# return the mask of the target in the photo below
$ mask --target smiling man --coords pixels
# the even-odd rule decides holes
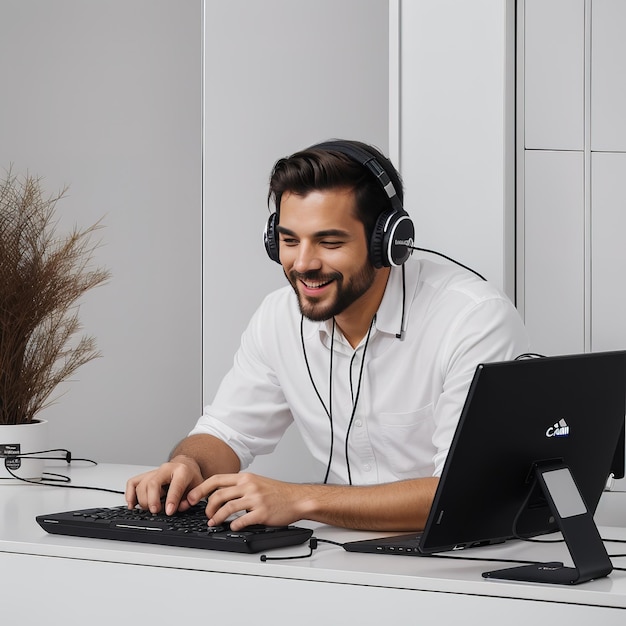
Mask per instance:
[[[280,245],[280,261],[297,297],[301,313],[311,321],[324,321],[334,318],[344,336],[355,347],[364,335],[381,301],[389,273],[389,268],[377,271],[369,260],[367,242],[364,226],[357,216],[353,191],[348,187],[312,192],[303,197],[292,192],[284,193],[281,200],[281,221],[277,228]]]
[[[266,226],[265,245],[269,258],[281,264],[290,285],[267,296],[247,327],[232,368],[189,436],[179,443],[163,466],[127,481],[126,503],[159,512],[164,504],[168,515],[207,498],[207,523],[217,525],[233,514],[243,512],[231,525],[235,531],[254,523],[281,525],[306,519],[357,529],[411,531],[423,528],[474,370],[479,363],[510,359],[528,350],[527,336],[520,318],[510,301],[495,287],[465,268],[411,257],[415,227],[402,205],[402,183],[391,162],[376,148],[359,142],[338,140],[319,144],[278,161],[271,172],[269,197],[276,207]],[[318,484],[298,484],[274,480],[243,471],[257,455],[270,453],[293,421],[297,425],[308,448],[326,469]]]

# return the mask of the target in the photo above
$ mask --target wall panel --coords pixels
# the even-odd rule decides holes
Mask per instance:
[[[584,233],[583,154],[575,152],[525,151],[525,240],[524,244],[525,270],[525,322],[530,336],[532,350],[544,354],[584,351]]]

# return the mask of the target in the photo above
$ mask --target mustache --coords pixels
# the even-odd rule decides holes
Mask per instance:
[[[340,273],[336,272],[330,274],[326,274],[319,271],[309,271],[302,273],[293,270],[288,274],[292,281],[296,281],[300,280],[305,281],[328,282],[335,280],[340,280],[342,276]]]

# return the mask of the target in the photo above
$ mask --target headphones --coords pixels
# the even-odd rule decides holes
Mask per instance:
[[[352,142],[336,140],[317,144],[308,149],[318,149],[338,152],[347,156],[367,169],[376,179],[390,200],[391,208],[382,212],[376,222],[369,243],[369,253],[372,264],[377,268],[403,265],[413,251],[415,230],[413,222],[403,207],[402,203],[386,169],[381,165],[376,156],[365,148]],[[280,263],[279,252],[279,240],[277,230],[277,211],[270,215],[266,225],[263,238],[266,251],[271,260]]]

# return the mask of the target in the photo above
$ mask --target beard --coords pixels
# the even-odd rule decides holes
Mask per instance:
[[[286,275],[297,296],[299,307],[302,315],[313,321],[326,321],[340,314],[368,291],[374,282],[376,270],[367,259],[363,266],[350,278],[346,281],[343,274],[337,272],[329,274],[325,274],[316,271],[300,273],[293,270]],[[334,281],[336,288],[336,293],[331,300],[324,302],[329,296],[314,297],[316,296],[303,296],[298,289],[298,285],[301,280],[325,282]]]

